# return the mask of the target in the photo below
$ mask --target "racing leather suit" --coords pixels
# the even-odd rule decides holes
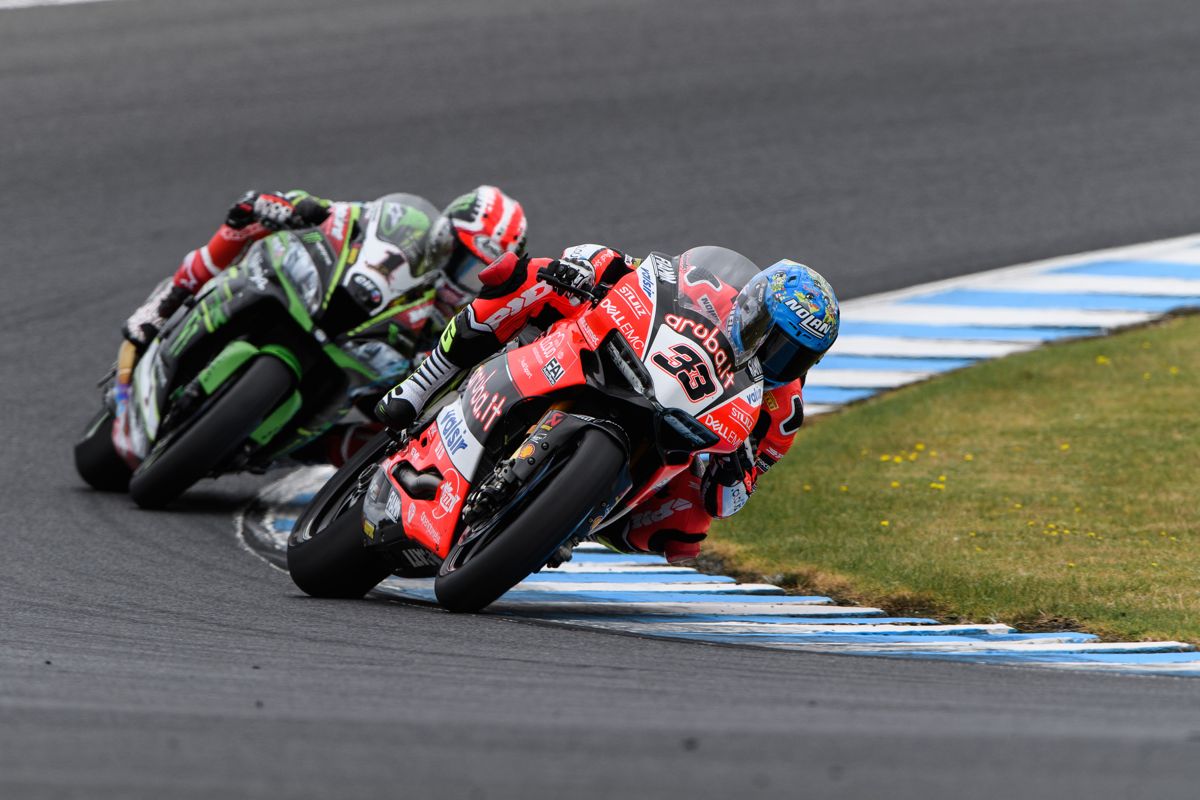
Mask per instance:
[[[170,284],[179,296],[194,295],[209,281],[242,258],[251,244],[279,230],[286,218],[294,214],[303,224],[327,229],[342,206],[362,208],[362,202],[337,202],[317,197],[303,190],[294,190],[276,195],[260,195],[250,191],[231,208],[226,220],[203,246],[186,253]],[[290,458],[304,463],[329,463],[338,467],[382,428],[376,421],[348,422],[336,424],[322,435],[291,453]],[[440,293],[431,308],[420,315],[421,353],[430,348],[455,310]],[[411,368],[412,362],[405,359],[394,362],[386,372],[384,384],[355,401],[367,415],[383,390]],[[273,199],[278,208],[281,224],[271,225],[259,219],[253,207],[252,197]],[[386,330],[386,320],[371,329]],[[416,261],[422,254],[413,253],[410,260]],[[426,202],[414,197],[414,202]]]
[[[720,482],[715,458],[705,468],[683,471],[629,515],[629,521],[619,533],[605,532],[597,537],[617,550],[661,553],[670,563],[696,557],[713,519],[727,517],[738,511],[752,493],[757,479],[786,454],[803,419],[802,379],[764,392],[764,400],[750,440],[751,457],[733,481]],[[528,325],[544,330],[558,320],[580,313],[583,301],[542,278],[557,260],[520,258],[510,254],[497,260],[479,275],[484,286],[478,297],[463,309],[450,321],[432,355],[405,381],[386,396],[376,413],[387,419],[386,403],[409,396],[418,410],[436,396],[456,386],[469,369],[501,349]],[[613,249],[598,245],[581,245],[566,249],[560,261],[586,262],[592,268],[597,296],[638,265],[637,261]],[[724,285],[722,294],[703,282],[692,288],[681,275],[680,291],[705,293],[719,315],[727,312],[737,292]]]

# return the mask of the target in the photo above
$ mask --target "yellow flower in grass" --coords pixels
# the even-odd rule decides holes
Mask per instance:
[[[1066,442],[1064,442],[1059,445],[1059,449],[1062,451],[1068,451],[1070,448],[1070,444]]]
[[[963,457],[964,462],[965,461],[970,462],[974,460],[974,456],[970,453],[966,453]]]
[[[914,445],[914,450],[919,452],[925,450],[925,444],[919,442]]]
[[[1170,366],[1168,371],[1171,376],[1177,376],[1180,372],[1180,368],[1177,366]]]
[[[848,486],[846,485],[840,485],[839,487],[839,491],[844,492],[848,492]]]
[[[930,488],[936,490],[944,490],[946,486],[942,483],[936,482],[931,482],[929,485]]]
[[[1076,564],[1073,562],[1067,562],[1067,567],[1070,568],[1075,568]]]
[[[888,520],[880,520],[880,525],[884,527],[888,527],[890,523],[889,522]]]
[[[891,458],[890,454],[881,454],[879,458],[880,462],[886,462],[891,460]]]
[[[1111,359],[1104,355],[1097,355],[1095,358],[1095,363],[1098,365],[1106,365],[1111,364]]]
[[[895,455],[892,459],[894,463],[902,463],[903,461],[903,457],[899,455]]]
[[[890,487],[894,489],[896,488],[900,488],[901,486],[901,482],[894,480],[890,482]]]

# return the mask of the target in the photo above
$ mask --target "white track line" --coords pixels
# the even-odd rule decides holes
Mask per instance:
[[[103,2],[111,2],[114,0],[0,0],[0,11],[7,10],[21,9],[45,6],[60,6],[84,4],[91,4]]]
[[[881,356],[943,358],[974,358],[978,359],[997,358],[1034,348],[1041,343],[1034,341],[998,342],[979,340],[908,338],[899,337],[862,336],[840,336],[835,345],[835,355]],[[816,377],[821,367],[817,366],[812,375]]]
[[[858,322],[913,323],[934,326],[952,326],[975,325],[1018,328],[1031,327],[1070,328],[1081,327],[1114,328],[1143,323],[1159,315],[1154,313],[1123,311],[1078,310],[1067,308],[1019,308],[956,306],[916,303],[906,303],[859,307],[851,314],[842,315],[844,320]],[[835,344],[834,352],[841,353]]]

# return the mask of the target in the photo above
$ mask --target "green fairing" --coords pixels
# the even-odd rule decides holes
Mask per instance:
[[[390,318],[411,308],[433,300],[436,295],[436,290],[430,289],[411,302],[402,305],[389,307],[347,333],[347,337],[353,337],[359,335],[373,327],[386,321]]]
[[[265,419],[249,438],[260,446],[270,441],[302,407],[302,399],[299,391],[293,391],[291,395]]]
[[[373,382],[379,380],[381,376],[358,361],[346,353],[339,346],[332,344],[325,344],[323,348],[326,353],[335,364],[344,369],[348,369],[359,373]]]
[[[324,309],[329,303],[334,292],[340,284],[344,273],[351,250],[349,234],[343,243],[334,272],[330,279],[322,301],[321,308]],[[361,206],[356,204],[351,207],[351,214],[347,224],[347,231],[351,231],[361,216]]]
[[[210,334],[227,322],[229,318],[222,306],[224,301],[219,297],[217,291],[210,291],[190,312],[170,349],[170,354],[176,358],[199,332],[201,324]]]
[[[271,355],[277,358],[290,368],[298,379],[303,378],[303,371],[299,360],[289,349],[282,345],[270,343],[263,346],[260,350],[261,353]]]
[[[284,250],[275,247],[268,250],[268,254],[272,268],[275,272],[279,283],[283,287],[288,299],[288,310],[291,315],[301,326],[306,332],[310,332],[314,326],[314,322],[308,313],[307,309],[291,284],[290,280],[282,268],[282,261]]]
[[[212,395],[216,389],[222,385],[248,361],[258,354],[258,349],[252,344],[242,341],[235,341],[228,344],[199,374],[198,381],[206,394]]]

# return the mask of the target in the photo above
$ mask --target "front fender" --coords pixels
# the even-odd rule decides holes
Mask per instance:
[[[276,357],[291,369],[298,379],[303,375],[299,360],[291,351],[282,345],[268,344],[261,348],[242,340],[236,340],[229,343],[202,369],[197,378],[206,395],[211,395],[233,375],[237,373],[248,361],[261,354]]]

